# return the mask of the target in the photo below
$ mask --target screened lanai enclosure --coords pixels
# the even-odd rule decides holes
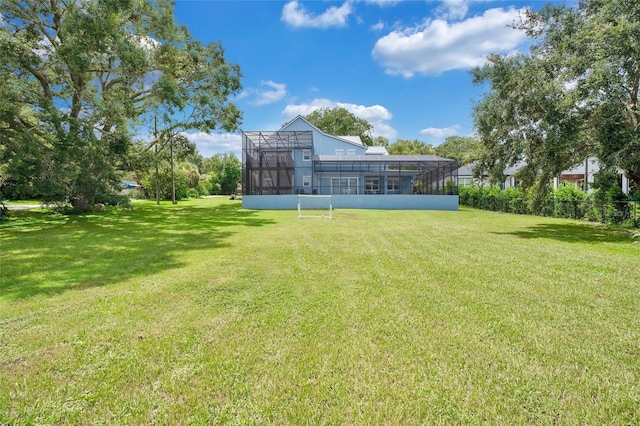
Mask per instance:
[[[371,155],[349,156],[320,155],[314,157],[313,190],[320,194],[364,195],[381,194],[447,195],[457,195],[457,163],[451,160],[429,155],[401,156],[393,155]]]
[[[311,131],[278,131],[274,132],[243,132],[243,195],[276,195],[299,194],[336,195],[390,195],[394,194],[417,195],[457,195],[457,164],[454,160],[428,155],[314,155],[313,144],[313,136]]]
[[[295,183],[295,153],[311,155],[313,147],[313,137],[311,131],[281,131],[277,132],[243,132],[243,169],[242,190],[244,195],[276,195],[296,193],[297,189]]]

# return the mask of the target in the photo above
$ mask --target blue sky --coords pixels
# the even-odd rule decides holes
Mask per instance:
[[[466,136],[473,133],[472,108],[474,100],[480,99],[485,88],[473,86],[469,72],[473,66],[482,65],[487,54],[526,51],[529,42],[521,32],[508,28],[524,8],[540,9],[545,1],[482,1],[460,0],[434,1],[355,0],[337,1],[193,1],[177,0],[175,12],[177,21],[187,26],[192,35],[203,42],[218,41],[224,47],[227,61],[239,64],[243,74],[243,92],[232,100],[243,112],[242,130],[276,130],[293,117],[307,114],[320,107],[343,107],[373,124],[374,136],[385,136],[393,143],[398,139],[416,139],[436,145],[453,135]],[[206,158],[216,153],[233,153],[241,157],[241,134],[197,134],[188,136]]]

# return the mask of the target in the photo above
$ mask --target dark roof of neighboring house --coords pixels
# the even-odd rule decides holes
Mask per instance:
[[[469,164],[471,165],[466,165],[459,168],[458,171],[458,176],[473,176],[473,169],[472,171],[473,164]]]

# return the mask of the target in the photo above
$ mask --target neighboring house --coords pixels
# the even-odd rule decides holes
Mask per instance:
[[[589,157],[587,161],[579,164],[569,169],[562,172],[561,179],[554,179],[554,188],[561,184],[572,184],[579,188],[584,188],[585,175],[588,183],[587,187],[589,192],[593,191],[594,176],[600,171],[600,165],[598,159],[594,157]],[[624,172],[620,169],[618,169],[618,184],[623,193],[629,195],[630,187],[630,182],[628,178],[624,176]]]
[[[298,116],[278,131],[243,132],[243,207],[254,209],[296,209],[298,194],[319,195],[332,195],[333,207],[344,208],[404,209],[425,209],[458,210],[457,184],[457,163],[453,160],[430,155],[389,155],[384,147],[368,147],[356,136],[332,136],[322,132],[302,117]]]
[[[562,172],[560,178],[553,178],[553,185],[554,189],[561,185],[574,185],[579,188],[584,188],[585,175],[587,180],[588,193],[593,190],[594,177],[600,169],[599,160],[594,157],[589,157],[588,160]],[[458,171],[458,179],[459,185],[475,184],[478,185],[489,185],[489,179],[488,175],[483,175],[481,179],[473,177],[473,170],[474,164],[461,167]],[[504,173],[505,177],[505,181],[500,184],[501,188],[515,187],[517,183],[515,176],[518,171],[525,165],[521,162],[514,166],[507,168]],[[629,179],[625,177],[622,170],[618,170],[618,179],[621,190],[626,194],[629,194]]]
[[[473,171],[474,163],[460,167],[458,170],[458,181],[459,185],[468,185],[472,184],[479,185],[490,185],[489,175],[485,174],[480,178],[474,177]],[[499,184],[502,190],[510,187],[514,187],[518,184],[515,175],[523,166],[525,164],[521,162],[504,170],[505,180]]]

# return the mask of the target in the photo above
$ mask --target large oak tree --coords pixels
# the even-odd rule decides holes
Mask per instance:
[[[70,200],[77,211],[85,211],[100,194],[117,191],[119,184],[118,168],[127,156],[136,127],[149,120],[151,116],[158,116],[165,135],[191,129],[210,131],[219,128],[233,131],[240,123],[240,111],[227,99],[240,89],[240,72],[238,66],[225,62],[223,50],[219,44],[202,45],[174,21],[172,1],[165,0],[25,0],[0,0],[0,78],[4,82],[0,91],[0,153],[2,180],[19,185],[30,185],[33,191],[48,201]]]

